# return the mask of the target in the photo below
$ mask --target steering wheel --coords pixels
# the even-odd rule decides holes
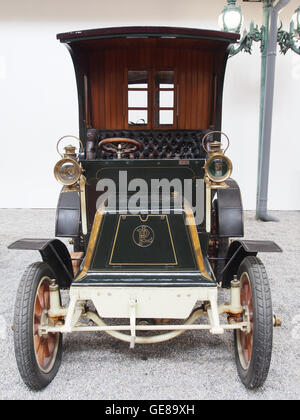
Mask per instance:
[[[99,142],[98,147],[106,152],[114,153],[117,154],[117,159],[121,159],[123,154],[127,155],[131,153],[134,153],[142,148],[142,144],[138,141],[129,138],[125,138],[117,137],[115,138],[108,138],[104,139]]]

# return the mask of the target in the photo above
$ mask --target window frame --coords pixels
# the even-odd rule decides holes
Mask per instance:
[[[124,109],[124,118],[125,128],[129,130],[132,129],[176,129],[178,124],[178,89],[177,72],[175,68],[162,66],[149,67],[133,66],[125,69],[125,74],[124,78],[125,82]],[[148,71],[148,88],[129,88],[129,84],[128,77],[129,71]],[[155,77],[156,73],[162,71],[174,71],[174,88],[160,88],[155,86]],[[129,100],[129,91],[148,91],[147,100],[148,98],[147,107],[129,107],[128,98]],[[168,91],[173,92],[173,107],[161,107],[156,105],[156,96],[161,91]],[[147,111],[147,124],[139,124],[133,125],[129,124],[129,110],[138,111]],[[156,113],[161,111],[173,111],[173,124],[156,124]]]

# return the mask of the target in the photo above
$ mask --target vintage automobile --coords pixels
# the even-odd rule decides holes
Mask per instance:
[[[257,256],[258,252],[281,252],[275,242],[238,239],[244,236],[242,203],[239,187],[231,177],[232,163],[225,153],[230,141],[221,131],[223,85],[229,46],[239,38],[236,34],[205,30],[167,27],[126,27],[80,31],[60,34],[56,37],[67,46],[75,66],[79,107],[79,137],[63,136],[57,146],[61,157],[55,167],[55,177],[63,186],[58,202],[56,222],[56,238],[68,238],[75,249],[70,253],[65,239],[22,239],[11,245],[10,249],[39,250],[43,261],[34,263],[27,268],[18,289],[14,317],[14,338],[16,359],[21,376],[29,388],[37,390],[47,386],[56,375],[62,359],[62,336],[67,333],[101,331],[129,343],[132,350],[135,345],[164,342],[191,330],[207,330],[212,334],[221,334],[229,330],[234,332],[235,354],[238,373],[244,385],[251,389],[261,386],[266,380],[271,360],[273,327],[281,322],[273,314],[269,284],[264,266]],[[229,302],[218,302],[220,288],[231,289]],[[68,290],[69,300],[62,304],[61,290]]]

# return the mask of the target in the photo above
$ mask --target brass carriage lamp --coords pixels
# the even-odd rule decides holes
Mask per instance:
[[[78,182],[83,172],[82,168],[78,162],[79,153],[83,150],[83,146],[81,140],[73,136],[65,136],[58,140],[57,146],[57,150],[62,158],[55,166],[54,170],[54,174],[57,181],[69,188],[70,191],[77,188]],[[64,147],[64,153],[60,153],[59,146],[64,139],[70,137],[75,138],[80,144],[78,155],[76,152],[76,148],[74,145],[70,144]]]
[[[213,131],[205,135],[202,141],[202,145],[204,149],[208,155],[208,159],[206,163],[204,168],[205,172],[205,182],[213,189],[217,189],[221,188],[223,189],[228,187],[224,181],[228,179],[232,172],[232,163],[230,159],[225,155],[225,153],[229,147],[229,140],[228,136],[224,133],[219,131]],[[220,140],[209,140],[209,138],[216,134],[220,136]],[[226,147],[222,146],[221,136],[225,137],[227,141]]]
[[[69,158],[73,159],[77,161],[80,154],[83,150],[83,145],[82,141],[78,138],[74,136],[70,135],[65,135],[58,140],[57,144],[56,149],[59,155],[63,158]],[[72,138],[72,142],[74,142],[74,140],[79,143],[79,147],[76,146],[70,142],[67,146],[62,146],[65,139],[69,139]],[[63,148],[64,152],[62,153],[60,149]],[[76,153],[76,150],[78,150],[78,153]]]
[[[243,23],[243,17],[242,12],[240,7],[236,5],[236,0],[227,0],[227,4],[224,8],[219,18],[219,27],[220,27],[222,31],[239,33],[241,29],[241,27]]]
[[[300,5],[295,11],[294,15],[293,15],[291,23],[292,29],[291,33],[292,32],[294,32],[295,38],[296,36],[299,40],[300,38]]]

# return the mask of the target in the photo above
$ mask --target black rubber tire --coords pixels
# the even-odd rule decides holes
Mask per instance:
[[[25,384],[31,389],[37,391],[43,389],[53,380],[56,375],[61,363],[62,353],[62,336],[60,333],[56,358],[50,373],[45,373],[41,371],[37,363],[34,350],[33,331],[33,315],[36,292],[42,278],[46,276],[53,279],[53,274],[48,264],[42,262],[38,262],[30,265],[25,271],[20,283],[17,293],[14,316],[14,340],[15,354],[18,368],[21,376]]]
[[[238,279],[245,272],[247,273],[250,281],[250,285],[252,293],[253,311],[253,337],[252,354],[248,368],[244,369],[241,362],[238,349],[238,332],[234,331],[235,343],[235,357],[239,376],[246,388],[253,389],[261,387],[264,383],[268,374],[271,361],[273,333],[273,316],[271,294],[267,274],[264,266],[260,259],[256,257],[250,256],[244,259],[240,265],[238,272]]]

